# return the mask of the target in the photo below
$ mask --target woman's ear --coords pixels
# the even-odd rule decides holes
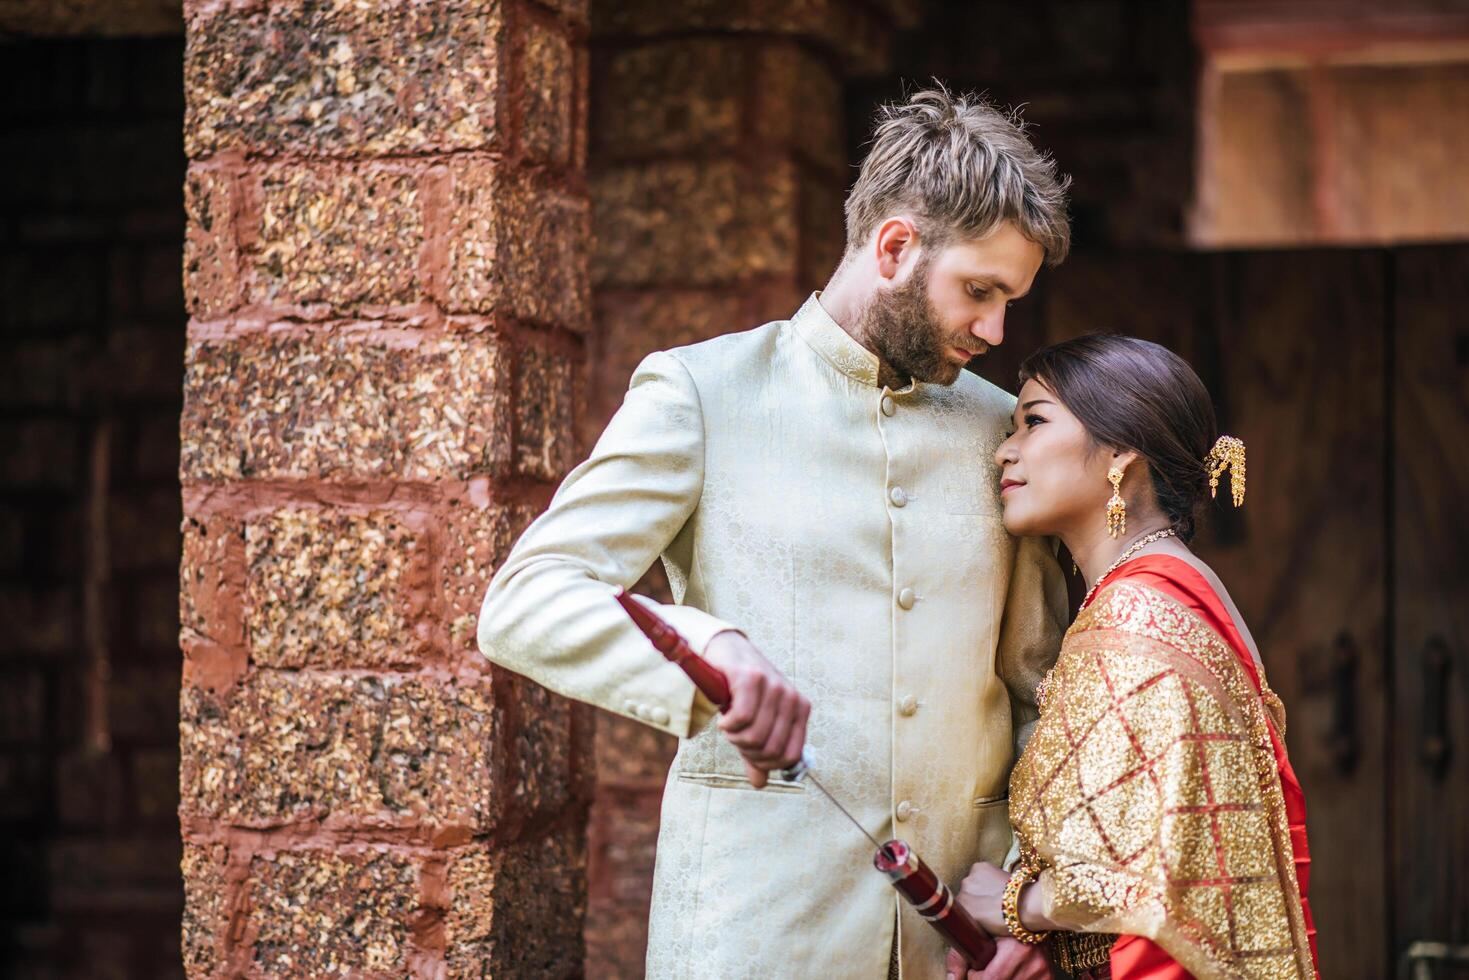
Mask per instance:
[[[1126,473],[1131,469],[1133,464],[1139,459],[1139,455],[1136,451],[1130,450],[1114,450],[1111,454],[1111,459],[1108,467],[1116,467],[1121,469]]]

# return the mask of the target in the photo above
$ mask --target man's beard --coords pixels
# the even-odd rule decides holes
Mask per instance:
[[[875,294],[859,315],[859,334],[879,358],[899,376],[927,383],[950,385],[956,380],[962,368],[947,352],[948,345],[936,311],[928,295],[928,272],[926,263],[916,268],[906,284]]]

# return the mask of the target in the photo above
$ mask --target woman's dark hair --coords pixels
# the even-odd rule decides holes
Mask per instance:
[[[1088,335],[1043,348],[1026,359],[1020,367],[1020,385],[1034,379],[1052,392],[1079,421],[1097,444],[1121,451],[1133,450],[1147,461],[1158,505],[1176,525],[1183,540],[1191,539],[1195,529],[1195,511],[1209,489],[1204,459],[1217,440],[1217,422],[1210,396],[1196,373],[1183,359],[1161,345],[1131,337],[1111,335]]]

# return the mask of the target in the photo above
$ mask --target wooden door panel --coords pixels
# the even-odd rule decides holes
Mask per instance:
[[[1394,937],[1400,949],[1417,939],[1469,943],[1469,312],[1469,247],[1442,246],[1398,251],[1396,258],[1394,433],[1394,652],[1393,801],[1395,834],[1393,896]],[[1441,976],[1469,976],[1469,966],[1456,973]]]
[[[1337,978],[1380,978],[1388,966],[1384,869],[1386,848],[1385,757],[1385,484],[1384,253],[1315,251],[1220,255],[1214,258],[1216,376],[1209,384],[1222,408],[1221,428],[1247,442],[1249,495],[1241,512],[1228,515],[1221,503],[1202,533],[1198,549],[1216,568],[1246,618],[1261,650],[1270,683],[1288,708],[1287,745],[1293,765],[1306,791],[1312,860],[1310,896],[1319,932],[1322,976]]]

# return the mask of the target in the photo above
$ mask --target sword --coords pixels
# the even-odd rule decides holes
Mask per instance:
[[[813,756],[807,748],[799,762],[780,774],[789,781],[809,780],[875,847],[874,866],[888,877],[891,884],[945,940],[965,957],[973,969],[983,969],[995,955],[997,945],[956,900],[952,892],[904,841],[897,839],[881,844],[821,783],[812,772]],[[670,661],[678,665],[721,713],[729,707],[731,695],[727,679],[720,670],[698,655],[672,626],[636,600],[624,589],[617,590],[616,599],[657,650]]]

